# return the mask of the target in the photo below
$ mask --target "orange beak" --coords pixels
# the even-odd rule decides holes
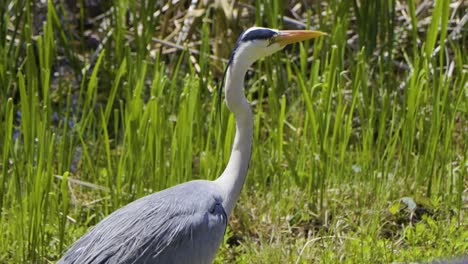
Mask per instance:
[[[283,46],[293,43],[294,43],[314,38],[322,36],[327,35],[326,33],[320,31],[304,30],[286,30],[278,32],[281,33],[275,37],[275,42]]]

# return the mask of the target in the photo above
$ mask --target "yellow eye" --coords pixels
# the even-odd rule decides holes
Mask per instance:
[[[276,42],[276,35],[272,37],[269,39],[269,42],[267,46],[270,46]]]

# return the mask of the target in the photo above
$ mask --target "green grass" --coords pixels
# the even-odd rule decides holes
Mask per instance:
[[[254,106],[255,117],[253,154],[247,181],[215,263],[378,263],[424,261],[466,254],[468,247],[466,211],[468,162],[468,104],[466,27],[453,33],[466,10],[466,5],[442,0],[416,12],[419,2],[333,0],[305,7],[298,0],[299,14],[305,24],[329,33],[328,37],[298,45],[255,64],[247,79],[246,94]],[[0,11],[0,232],[0,263],[47,263],[57,261],[67,247],[108,214],[135,199],[176,184],[194,179],[215,179],[222,171],[228,159],[234,134],[234,119],[225,106],[217,110],[216,90],[224,64],[208,56],[227,57],[241,28],[232,24],[286,28],[284,16],[289,16],[293,7],[274,1],[250,1],[249,17],[229,16],[212,6],[197,6],[202,15],[195,18],[184,50],[171,50],[156,43],[152,38],[169,39],[179,12],[184,13],[190,1],[180,1],[163,9],[160,1],[112,1],[114,9],[102,18],[100,46],[93,49],[86,48],[85,17],[90,10],[78,5],[78,23],[71,20],[70,8],[62,1],[50,1],[43,7],[44,23],[37,26],[39,14],[35,1],[10,0]],[[238,15],[242,7],[233,6]]]

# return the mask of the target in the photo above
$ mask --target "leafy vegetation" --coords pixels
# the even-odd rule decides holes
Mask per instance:
[[[390,1],[354,0],[308,1],[218,1],[214,4],[197,1],[76,1],[48,1],[10,0],[0,6],[0,234],[0,263],[49,263],[57,260],[69,245],[112,211],[144,195],[193,179],[216,179],[226,164],[234,134],[234,119],[224,106],[218,111],[216,95],[226,58],[242,30],[253,25],[291,29],[311,26],[329,33],[328,37],[294,46],[256,64],[248,74],[246,94],[254,106],[255,118],[253,156],[247,181],[217,258],[216,263],[385,263],[397,261],[425,261],[467,254],[468,238],[466,215],[468,161],[467,4],[463,1],[428,0]]]

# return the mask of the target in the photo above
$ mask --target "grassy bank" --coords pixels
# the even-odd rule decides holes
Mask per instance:
[[[294,29],[302,25],[328,32],[328,37],[292,47],[254,65],[248,74],[246,94],[255,108],[254,148],[248,177],[216,263],[379,263],[426,260],[462,255],[468,253],[468,238],[466,214],[468,161],[468,113],[466,4],[462,1],[325,1],[308,6],[300,2],[282,5],[274,1],[250,1],[235,4],[205,5],[181,1],[169,4],[148,0],[141,4],[120,0],[87,8],[82,0],[75,6],[63,1],[36,2],[13,0],[1,6],[0,58],[0,262],[13,263],[32,262],[46,263],[56,261],[71,243],[111,212],[144,195],[193,179],[216,179],[228,160],[234,133],[234,119],[224,106],[217,110],[217,92],[225,61],[240,31],[252,25]]]

